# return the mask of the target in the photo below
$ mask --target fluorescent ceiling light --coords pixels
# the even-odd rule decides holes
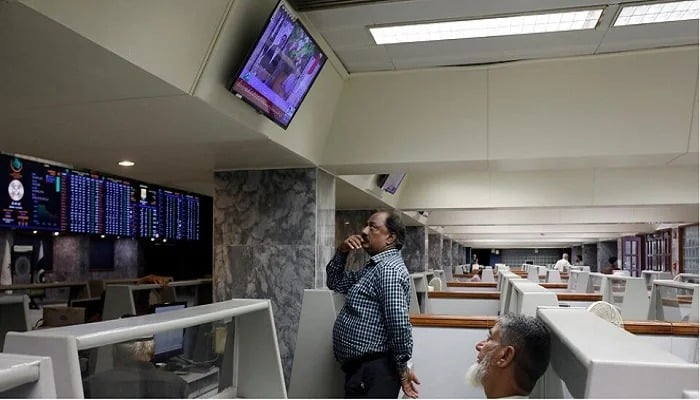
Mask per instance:
[[[123,160],[118,162],[118,165],[125,167],[131,167],[135,165],[135,163],[131,161],[127,160]]]
[[[666,22],[697,19],[699,15],[698,0],[692,0],[690,1],[683,1],[630,6],[624,6],[615,21],[614,26],[621,26],[642,24]]]
[[[377,45],[401,43],[487,37],[517,35],[551,32],[594,29],[602,13],[602,9],[587,10],[530,15],[524,15],[482,19],[428,23],[380,27],[373,27],[369,29]]]

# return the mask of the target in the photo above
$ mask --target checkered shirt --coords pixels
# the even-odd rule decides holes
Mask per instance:
[[[346,301],[337,318],[333,330],[334,353],[337,360],[342,363],[354,360],[370,353],[391,352],[395,359],[398,370],[404,368],[411,357],[413,343],[409,312],[410,277],[398,250],[389,249],[371,257],[368,263],[359,271],[346,271],[347,254],[338,252],[326,267],[328,287],[332,290],[346,295]]]

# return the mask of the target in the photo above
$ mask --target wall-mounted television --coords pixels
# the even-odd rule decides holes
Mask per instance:
[[[229,90],[286,130],[325,62],[327,58],[320,48],[284,2],[280,2],[275,8],[258,40],[235,77]]]
[[[391,194],[395,194],[397,191],[406,174],[404,171],[399,173],[383,174],[378,176],[377,181],[377,185],[383,190]]]

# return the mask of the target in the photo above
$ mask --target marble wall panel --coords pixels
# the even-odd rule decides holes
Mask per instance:
[[[442,235],[437,233],[429,233],[428,238],[428,245],[429,261],[428,265],[429,269],[440,269],[444,264],[442,261],[442,248],[443,244]]]
[[[611,241],[605,241],[597,243],[597,270],[600,271],[604,267],[608,265],[608,259],[611,257],[617,257],[618,250],[617,247],[617,240],[613,240]]]
[[[453,266],[456,264],[453,264],[452,259],[452,241],[449,239],[443,237],[442,256],[442,260],[441,258],[442,263],[446,266]]]
[[[421,272],[427,270],[426,231],[426,227],[422,226],[410,226],[406,228],[406,239],[401,253],[409,273]]]

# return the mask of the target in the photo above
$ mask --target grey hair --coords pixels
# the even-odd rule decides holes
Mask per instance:
[[[377,212],[385,213],[387,217],[386,218],[385,225],[388,231],[396,236],[396,240],[394,246],[397,250],[401,250],[404,244],[406,235],[406,229],[399,214],[390,210],[380,210]]]
[[[511,346],[515,349],[514,364],[514,377],[517,385],[529,393],[546,370],[550,360],[550,351],[551,340],[549,330],[542,320],[537,318],[522,315],[506,314],[498,322],[502,345]]]
[[[136,360],[145,361],[149,361],[153,356],[155,349],[155,345],[154,340],[150,339],[145,340],[137,340],[114,344],[113,351],[114,362],[115,366],[127,364]]]

